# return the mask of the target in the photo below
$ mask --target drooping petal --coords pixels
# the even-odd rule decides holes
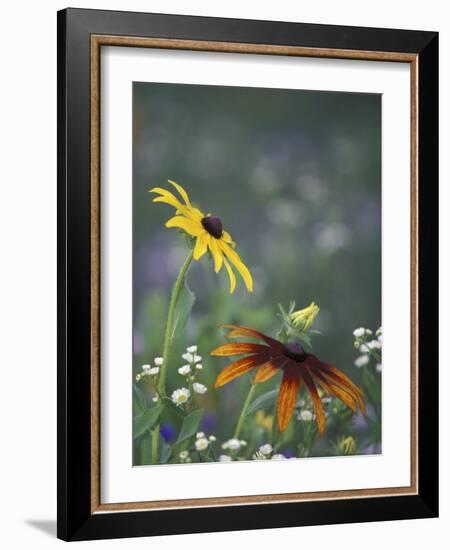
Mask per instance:
[[[309,371],[309,369],[306,365],[302,370],[302,376],[307,388],[313,402],[315,412],[316,416],[316,420],[319,432],[322,434],[325,429],[325,414],[321,400],[318,391]]]
[[[198,261],[207,251],[208,246],[210,238],[209,234],[205,231],[202,231],[197,238],[193,254],[193,258]]]
[[[211,238],[209,242],[209,247],[211,251],[213,257],[215,269],[215,271],[217,274],[220,270],[222,266],[223,262],[223,256],[222,252],[219,248],[217,239],[213,238]]]
[[[277,406],[277,421],[280,432],[284,432],[288,425],[291,419],[293,411],[295,407],[298,392],[300,388],[300,379],[298,375],[291,370],[286,370],[284,373],[279,392]]]
[[[227,258],[223,257],[223,261],[229,277],[230,281],[230,294],[234,294],[233,293],[236,287],[236,278],[234,273],[230,265],[226,259]]]
[[[204,232],[202,225],[198,222],[189,219],[183,216],[174,216],[165,223],[166,227],[171,228],[173,227],[183,229],[185,232],[194,237],[198,237],[202,231]]]
[[[314,355],[313,366],[321,372],[353,397],[357,403],[361,411],[365,415],[366,413],[362,391],[340,370],[330,365],[319,360]]]
[[[240,376],[266,362],[268,358],[268,354],[255,354],[233,362],[223,369],[218,376],[213,387],[217,388]]]
[[[229,245],[222,240],[219,240],[219,245],[224,253],[236,268],[242,277],[249,292],[253,292],[253,280],[250,272],[238,255]]]
[[[271,364],[270,360],[269,362],[263,365],[258,369],[254,379],[253,378],[253,383],[256,384],[264,382],[269,380],[280,371]]]
[[[228,244],[232,244],[233,242],[231,235],[226,231],[224,230],[222,233],[222,240]]]
[[[234,337],[247,336],[256,338],[261,340],[265,342],[276,350],[282,352],[283,344],[277,340],[251,328],[243,326],[230,324],[221,324],[220,327],[230,329],[230,331],[227,335],[228,338]]]
[[[322,388],[327,394],[331,396],[335,396],[339,399],[349,408],[356,414],[357,410],[357,403],[352,395],[341,388],[338,385],[334,384],[332,380],[328,379],[319,371],[311,369],[315,379]]]
[[[169,191],[165,189],[156,187],[150,190],[150,192],[159,194],[160,196],[154,198],[153,202],[157,203],[161,202],[173,206],[176,210],[176,214],[182,214],[192,220],[197,221],[201,221],[203,216],[201,212],[197,209],[191,206],[183,205],[177,198],[174,194]]]
[[[227,343],[219,346],[210,353],[210,355],[215,356],[231,356],[244,354],[249,353],[266,353],[270,358],[270,353],[271,351],[269,347],[264,345],[251,343]]]

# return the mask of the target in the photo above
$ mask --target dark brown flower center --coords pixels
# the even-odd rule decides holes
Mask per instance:
[[[288,342],[283,347],[283,354],[287,357],[297,362],[303,362],[306,358],[306,354],[304,349],[299,343],[295,342]]]
[[[222,223],[219,217],[211,216],[206,216],[201,221],[202,225],[206,231],[216,239],[220,239],[222,235],[223,231]]]

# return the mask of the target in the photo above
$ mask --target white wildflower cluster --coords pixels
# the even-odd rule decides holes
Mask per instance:
[[[192,462],[192,459],[188,450],[184,450],[179,453],[180,464],[181,463],[188,463]]]
[[[202,361],[202,357],[197,354],[197,345],[193,345],[186,348],[186,352],[182,354],[182,359],[187,362],[178,369],[178,373],[189,381],[193,392],[201,395],[207,393],[207,387],[203,384],[196,381],[196,374],[203,369]]]
[[[310,410],[305,408],[300,410],[297,415],[297,418],[299,421],[308,422],[315,420],[315,414]]]
[[[213,435],[208,436],[207,438],[204,432],[197,432],[196,437],[195,444],[195,449],[198,451],[204,451],[208,448],[210,444],[216,441],[216,437]]]
[[[139,381],[145,377],[156,378],[160,372],[160,368],[163,363],[163,357],[155,357],[154,360],[154,367],[150,364],[144,364],[141,368],[141,372],[136,375],[136,381]]]
[[[267,443],[260,446],[258,450],[252,455],[253,460],[265,460],[269,459],[274,460],[282,460],[287,458],[283,454],[279,453],[273,453],[274,449],[270,443]]]
[[[236,438],[232,438],[222,443],[221,447],[224,450],[237,451],[246,446],[247,442],[244,440],[240,440]]]
[[[375,368],[377,372],[381,372],[382,366],[381,361],[382,339],[382,328],[380,327],[376,332],[374,338],[372,330],[361,327],[353,330],[353,335],[355,338],[354,346],[359,351],[360,355],[355,359],[354,363],[357,368],[360,368],[370,364],[372,358],[375,362]]]

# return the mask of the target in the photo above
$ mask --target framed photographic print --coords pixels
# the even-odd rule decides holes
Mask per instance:
[[[73,540],[431,517],[438,515],[437,151],[438,37],[434,32],[379,29],[73,9],[58,12],[58,196],[59,212],[58,537]]]

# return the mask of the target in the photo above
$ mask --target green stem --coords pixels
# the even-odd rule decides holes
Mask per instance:
[[[277,430],[277,404],[275,404],[273,413],[271,430],[270,437],[270,442],[272,446],[273,449],[275,449],[277,436],[278,431]]]
[[[180,292],[183,286],[186,273],[193,259],[193,252],[192,250],[181,268],[173,287],[169,307],[164,337],[163,350],[163,362],[160,370],[157,389],[160,396],[161,397],[165,396],[165,383],[168,364],[171,340],[172,336],[174,315],[176,306]],[[152,433],[152,464],[156,464],[158,455],[158,445],[160,424],[158,423],[155,427]]]
[[[246,416],[247,410],[252,400],[254,393],[256,389],[256,384],[251,383],[249,391],[246,398],[237,423],[233,438],[238,439],[244,422]]]

